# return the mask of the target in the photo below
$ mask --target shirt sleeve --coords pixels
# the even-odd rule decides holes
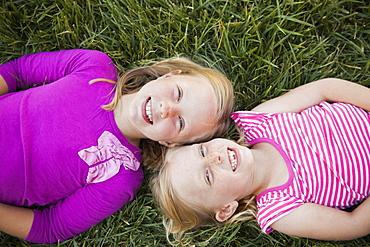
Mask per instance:
[[[261,197],[257,199],[257,206],[258,210],[257,215],[257,221],[262,231],[267,234],[272,232],[274,230],[270,226],[277,221],[294,210],[296,208],[304,204],[302,200],[285,194],[281,192],[271,192],[273,193],[268,193]]]
[[[0,65],[0,75],[2,75],[8,86],[10,92],[18,91],[45,84],[51,83],[69,75],[75,74],[81,76],[81,73],[86,73],[83,78],[92,80],[98,78],[89,78],[90,74],[86,72],[99,67],[98,71],[104,71],[105,74],[99,78],[103,78],[113,80],[117,77],[117,72],[115,66],[112,66],[113,62],[105,53],[93,50],[73,49],[75,50],[65,50],[53,52],[42,52],[34,54],[28,54],[16,59]]]
[[[269,113],[264,113],[248,111],[238,111],[231,114],[231,118],[232,118],[239,129],[243,131],[246,142],[250,142],[256,138],[260,138],[264,136],[265,131],[265,126],[268,122],[275,114]]]
[[[34,220],[29,234],[25,240],[36,243],[49,244],[59,241],[63,241],[80,233],[88,229],[116,212],[127,202],[133,200],[135,192],[141,185],[143,177],[142,169],[135,171],[130,171],[123,169],[120,173],[108,180],[100,183],[90,184],[78,190],[70,196],[47,209],[41,210],[34,210]]]

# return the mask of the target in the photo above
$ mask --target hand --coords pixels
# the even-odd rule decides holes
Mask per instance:
[[[8,93],[8,87],[6,82],[2,76],[0,74],[0,96],[5,94]]]

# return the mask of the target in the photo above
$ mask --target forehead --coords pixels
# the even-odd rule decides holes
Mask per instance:
[[[196,146],[192,145],[193,146],[186,146],[180,147],[175,150],[170,152],[167,165],[169,165],[168,170],[168,175],[170,176],[170,180],[174,190],[183,200],[192,204],[199,205],[204,205],[202,204],[210,205],[207,199],[210,194],[204,179],[202,169],[202,159],[198,157],[197,152]]]
[[[189,159],[184,158],[189,157],[190,159],[195,158],[194,155],[193,150],[192,150],[194,145],[185,145],[187,146],[182,146],[171,148],[167,151],[166,155],[166,159],[169,171],[170,170],[175,170],[179,167],[181,167],[186,164],[189,163]]]
[[[195,84],[193,83],[199,84],[203,84],[208,85],[212,87],[212,86],[209,80],[205,78],[200,76],[194,75],[179,74],[168,78],[168,79],[172,79],[172,81],[180,81],[186,84]]]
[[[189,183],[191,183],[197,172],[196,168],[200,166],[200,160],[194,151],[195,150],[194,145],[189,146],[183,146],[171,149],[167,152],[166,163],[169,175],[173,184],[177,186],[174,187],[181,187],[185,186]],[[187,179],[181,179],[185,177]]]
[[[192,76],[182,76],[174,76],[173,78],[177,77],[180,79],[176,81],[183,91],[182,105],[183,109],[181,114],[185,121],[186,130],[181,134],[185,140],[192,139],[196,137],[204,136],[205,132],[211,131],[214,128],[217,121],[217,100],[215,92],[213,88],[210,83],[206,79],[198,77]]]

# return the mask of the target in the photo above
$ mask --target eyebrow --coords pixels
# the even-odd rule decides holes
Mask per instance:
[[[182,115],[182,117],[184,121],[184,127],[183,132],[186,137],[189,138],[189,135],[191,135],[191,130],[193,129],[190,123],[192,122],[193,126],[194,124],[194,120],[193,122],[188,119],[190,119],[192,118],[187,115]],[[180,82],[176,84],[180,89],[181,87],[182,95],[182,100],[186,101],[190,101],[192,100],[188,99],[189,95],[189,86],[188,84],[183,82]],[[189,112],[192,110],[190,109],[189,108],[187,112]],[[185,133],[184,131],[185,129]]]
[[[179,131],[180,133],[183,132],[183,131],[188,129],[187,126],[187,122],[188,122],[185,118],[183,112],[180,116],[183,121],[183,127],[180,127],[180,131]],[[183,102],[185,93],[184,94],[184,90],[182,86],[183,85],[177,84],[177,88],[181,93],[182,97],[181,95],[181,99],[180,102]]]
[[[209,184],[208,184],[204,173],[205,173],[204,165],[205,165],[203,161],[201,159],[200,161],[203,167],[201,168],[203,169],[197,169],[200,171],[197,177],[198,177],[199,181],[203,180],[206,186],[209,186]],[[203,158],[203,157],[200,152],[200,150],[199,150],[202,144],[193,144],[192,146],[196,148],[193,148],[193,150],[196,154],[196,158],[197,156],[199,159],[199,157]],[[204,188],[202,187],[204,186],[200,187],[200,188]]]
[[[195,154],[197,157],[200,156],[202,157],[200,153],[200,152],[199,148],[201,144],[197,143],[199,144],[194,144],[192,145],[194,150],[192,150],[196,153]]]
[[[188,117],[183,114],[183,112],[182,112],[181,116],[182,120],[183,118],[184,126],[181,132],[182,132],[186,131],[185,135],[188,139],[189,138],[188,135],[190,135],[191,128],[188,127],[188,122],[189,124]],[[181,102],[182,102],[186,101],[186,98],[188,94],[186,92],[187,90],[182,83],[178,83],[177,86],[181,91],[182,93]]]

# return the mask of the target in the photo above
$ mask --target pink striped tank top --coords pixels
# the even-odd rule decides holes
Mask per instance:
[[[267,142],[276,147],[285,159],[289,173],[289,178],[287,182],[280,186],[266,190],[257,196],[256,200],[258,209],[257,220],[263,232],[268,233],[272,232],[270,225],[304,203],[309,202],[342,209],[358,204],[370,195],[370,134],[369,113],[352,105],[341,103],[332,103],[322,102],[321,104],[311,107],[299,113],[262,113],[246,111],[233,112],[232,117],[240,129],[244,131],[244,135],[246,142],[252,145],[259,142]]]

